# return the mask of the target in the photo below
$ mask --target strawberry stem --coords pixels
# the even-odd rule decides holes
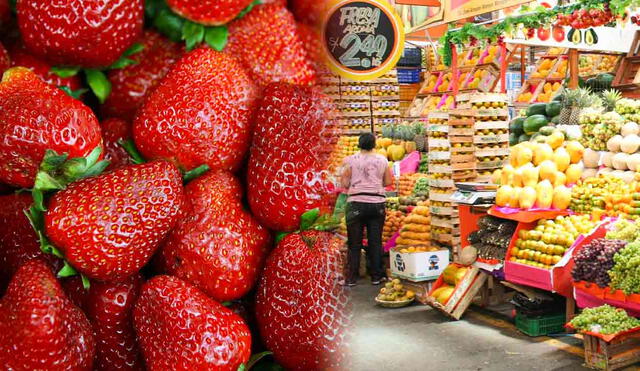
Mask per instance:
[[[146,161],[137,149],[134,142],[131,139],[125,140],[120,139],[118,142],[119,145],[122,146],[132,159],[133,164],[141,164],[146,162]]]
[[[238,367],[238,371],[243,371],[241,370],[247,371],[249,370],[256,365],[259,361],[265,357],[273,354],[273,353],[269,351],[266,351],[259,353],[251,355],[251,356],[247,363],[243,364]]]
[[[210,167],[207,165],[202,165],[189,171],[185,173],[184,172],[183,179],[184,183],[187,183],[209,171]]]

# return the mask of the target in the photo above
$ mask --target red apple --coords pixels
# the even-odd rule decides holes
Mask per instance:
[[[542,41],[544,41],[548,40],[550,36],[550,32],[548,28],[540,27],[537,31],[538,38]]]

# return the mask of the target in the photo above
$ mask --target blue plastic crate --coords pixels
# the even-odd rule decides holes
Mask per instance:
[[[402,57],[398,60],[397,66],[414,67],[420,67],[422,64],[422,49],[418,48],[405,48]]]
[[[421,68],[405,69],[397,68],[397,76],[399,84],[410,84],[419,83],[421,80]]]

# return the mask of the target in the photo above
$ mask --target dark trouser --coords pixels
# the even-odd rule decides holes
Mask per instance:
[[[382,260],[382,232],[385,220],[385,203],[374,203],[348,202],[346,210],[346,219],[348,235],[348,269],[347,278],[348,282],[355,282],[358,277],[363,236],[363,230],[366,226],[368,244],[367,255],[368,263],[372,280],[379,280],[385,276]]]

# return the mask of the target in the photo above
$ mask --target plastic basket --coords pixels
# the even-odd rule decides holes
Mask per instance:
[[[559,314],[555,314],[537,317],[528,317],[517,312],[515,320],[516,327],[522,332],[530,336],[541,336],[550,334],[563,332],[566,318],[564,313]]]
[[[401,66],[418,67],[422,65],[422,49],[418,48],[405,48],[402,57],[398,60],[397,66]]]
[[[401,84],[410,84],[419,83],[421,80],[421,69],[417,68],[411,69],[403,69],[397,68],[397,74],[398,82]]]

